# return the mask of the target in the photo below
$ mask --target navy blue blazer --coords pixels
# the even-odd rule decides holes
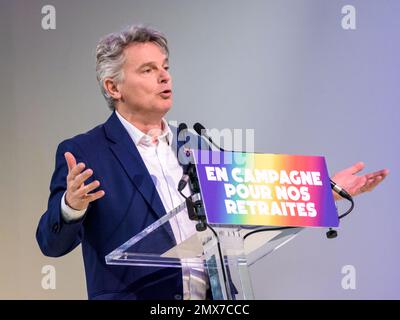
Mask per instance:
[[[47,211],[43,214],[37,227],[36,238],[42,252],[45,256],[58,257],[67,254],[81,243],[85,268],[88,299],[182,299],[182,274],[179,268],[138,267],[109,265],[105,264],[105,256],[166,213],[149,173],[134,143],[114,112],[106,122],[85,133],[64,141],[59,145],[56,154],[56,163],[50,186],[50,194]],[[105,196],[90,204],[83,218],[73,223],[66,223],[61,217],[61,200],[66,188],[67,164],[63,154],[67,151],[71,152],[79,162],[83,162],[95,172],[88,182],[98,179],[101,184],[100,188],[105,191]],[[161,253],[176,243],[170,225],[166,224],[163,232],[159,233],[154,245]],[[176,147],[176,134],[174,134],[174,142]]]

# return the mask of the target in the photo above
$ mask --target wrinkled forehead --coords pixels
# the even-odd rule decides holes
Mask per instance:
[[[156,63],[163,64],[168,61],[168,54],[165,49],[158,44],[154,42],[146,42],[142,43],[133,43],[127,46],[124,51],[125,64],[132,66],[140,66],[140,65],[152,62]]]

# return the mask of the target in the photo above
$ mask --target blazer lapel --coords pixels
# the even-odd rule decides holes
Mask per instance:
[[[120,162],[130,179],[147,202],[159,217],[164,216],[166,212],[155,186],[147,169],[135,145],[118,118],[114,111],[113,113],[104,125],[106,136],[114,143],[110,145],[111,150]]]

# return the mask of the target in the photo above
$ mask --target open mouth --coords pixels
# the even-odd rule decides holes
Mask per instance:
[[[160,93],[161,96],[165,98],[167,98],[171,96],[172,95],[172,91],[169,89],[167,89],[161,92]]]

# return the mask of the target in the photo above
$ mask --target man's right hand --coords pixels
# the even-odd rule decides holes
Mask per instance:
[[[84,210],[88,208],[89,203],[98,199],[104,196],[105,192],[102,190],[93,193],[89,193],[100,186],[100,182],[96,180],[86,185],[84,183],[94,172],[90,169],[86,169],[84,172],[85,164],[83,163],[76,163],[76,160],[72,153],[66,152],[64,155],[68,166],[67,185],[67,189],[65,197],[66,204],[70,207],[75,210]]]

